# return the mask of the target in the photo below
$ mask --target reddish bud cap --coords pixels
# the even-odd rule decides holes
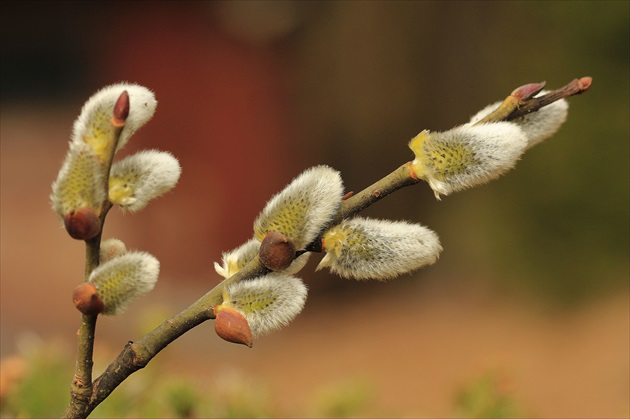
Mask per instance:
[[[73,292],[73,302],[76,308],[85,315],[95,315],[104,311],[104,303],[98,295],[94,284],[90,282],[85,282],[75,288]]]
[[[253,345],[252,334],[248,323],[244,316],[236,310],[230,307],[221,307],[219,308],[215,308],[216,317],[215,322],[215,330],[218,336],[227,341],[232,343],[243,344],[251,348]]]
[[[510,95],[516,97],[520,101],[524,101],[530,99],[540,92],[544,87],[546,83],[545,81],[538,83],[530,83],[519,87],[514,90]]]
[[[67,231],[72,238],[79,240],[88,240],[96,236],[101,230],[101,222],[95,211],[91,208],[80,208],[63,215],[64,224]]]
[[[123,126],[129,114],[130,109],[130,105],[129,94],[125,89],[121,94],[114,105],[112,123],[116,126]]]
[[[262,241],[259,251],[259,257],[264,266],[274,271],[281,271],[287,269],[291,264],[295,258],[296,252],[295,246],[292,240],[281,234],[276,232],[269,232]]]

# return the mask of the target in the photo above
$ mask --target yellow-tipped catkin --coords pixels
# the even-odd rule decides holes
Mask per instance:
[[[272,273],[265,276],[241,282],[228,286],[224,291],[224,301],[222,305],[234,308],[244,316],[248,323],[253,337],[259,336],[288,325],[303,309],[307,295],[307,289],[300,279],[280,273]]]
[[[427,228],[417,224],[379,220],[355,217],[329,229],[323,236],[323,247],[326,254],[316,269],[329,267],[332,272],[346,278],[386,280],[407,273],[436,262],[442,249],[437,234]]]
[[[417,178],[426,180],[434,191],[436,198],[485,183],[503,174],[514,166],[527,145],[527,138],[517,124],[506,122],[497,122],[472,126],[468,125],[460,126],[445,132],[435,132],[423,131],[408,144],[416,155],[411,166]]]
[[[114,106],[123,91],[127,91],[129,98],[129,113],[119,139],[116,150],[121,149],[133,134],[138,129],[151,119],[157,106],[157,102],[153,93],[145,87],[130,83],[120,83],[105,87],[93,95],[84,105],[80,114],[74,125],[72,139],[72,143],[85,142],[92,147],[96,155],[107,160],[107,156],[102,155],[103,151],[110,149],[112,133],[115,128],[111,122]]]
[[[550,137],[558,131],[562,124],[566,121],[568,113],[568,101],[564,99],[560,99],[527,115],[510,121],[516,124],[522,129],[526,136],[528,141],[527,148],[528,149]],[[496,102],[486,107],[473,116],[470,120],[469,125],[474,124],[488,115],[496,109],[502,102]],[[543,91],[536,96],[544,95],[549,92]]]
[[[255,239],[251,239],[237,248],[222,254],[222,264],[214,262],[214,267],[217,273],[223,277],[228,278],[236,273],[257,256],[261,245],[259,241]],[[296,258],[288,268],[282,271],[285,275],[292,275],[298,272],[305,266],[311,254],[307,252]]]
[[[274,231],[282,234],[293,241],[296,249],[300,250],[313,241],[334,217],[339,209],[343,192],[343,185],[339,172],[327,166],[317,166],[305,171],[291,182],[284,190],[272,197],[254,223],[254,233],[257,240],[262,241],[268,232]]]
[[[89,281],[95,285],[98,295],[104,304],[103,314],[112,315],[117,315],[123,312],[131,301],[152,290],[158,278],[159,272],[159,261],[151,255],[145,252],[128,252],[111,259],[100,265],[90,274]]]
[[[104,168],[102,164],[88,145],[84,143],[72,143],[57,177],[52,186],[51,200],[53,209],[61,217],[81,208],[90,208],[99,214],[106,197]]]
[[[155,150],[149,150],[136,153],[112,164],[109,182],[109,201],[131,211],[137,211],[145,207],[149,201],[171,190],[177,183],[181,174],[181,168],[176,158],[169,153]]]
[[[224,252],[222,255],[222,265],[214,261],[214,267],[217,273],[223,277],[228,278],[240,270],[249,262],[255,258],[258,253],[261,243],[254,239],[251,239],[239,247],[228,252]]]

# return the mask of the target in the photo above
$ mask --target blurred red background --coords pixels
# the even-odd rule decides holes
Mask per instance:
[[[131,248],[149,251],[161,260],[162,274],[156,290],[119,318],[99,321],[97,341],[113,353],[148,324],[177,312],[219,282],[211,264],[252,235],[251,223],[267,200],[306,167],[326,163],[341,171],[347,190],[360,190],[412,157],[405,143],[422,129],[443,130],[463,122],[484,105],[502,98],[518,85],[544,79],[552,89],[580,76],[593,76],[593,89],[571,100],[569,121],[555,137],[528,153],[514,171],[495,183],[436,201],[426,184],[397,193],[367,211],[370,216],[418,221],[438,232],[445,250],[437,265],[389,284],[359,283],[338,279],[325,272],[312,273],[314,261],[302,272],[311,291],[306,309],[290,327],[260,340],[251,351],[219,341],[208,324],[190,332],[154,360],[169,371],[209,377],[233,368],[269,385],[281,412],[301,416],[316,390],[356,377],[373,385],[376,395],[365,416],[453,416],[453,401],[458,387],[490,371],[502,371],[522,409],[536,417],[621,417],[629,412],[628,205],[628,3],[620,2],[209,2],[5,2],[2,7],[1,357],[18,353],[20,337],[33,332],[45,340],[61,338],[72,349],[79,317],[69,301],[72,288],[81,281],[83,245],[68,238],[48,205],[49,189],[63,158],[70,129],[84,101],[103,85],[125,80],[145,85],[156,93],[159,108],[153,120],[135,135],[123,155],[145,148],[167,149],[179,158],[184,171],[178,187],[137,214],[109,213],[104,235],[122,239]]]

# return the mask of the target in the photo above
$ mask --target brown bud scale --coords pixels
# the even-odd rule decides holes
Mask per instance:
[[[253,345],[253,341],[251,331],[246,319],[240,312],[230,307],[219,307],[214,309],[216,314],[215,325],[215,331],[219,337],[229,342],[240,344],[243,344],[251,348]]]
[[[98,296],[97,291],[93,283],[89,282],[85,282],[76,287],[73,292],[73,302],[76,308],[85,315],[95,315],[103,312],[105,307],[102,299]]]
[[[80,208],[63,215],[64,224],[67,231],[72,238],[79,240],[88,240],[96,236],[101,230],[101,221],[93,208]]]
[[[296,252],[295,246],[292,240],[281,234],[276,232],[268,232],[262,242],[259,251],[259,257],[264,266],[273,271],[281,271],[287,269],[291,264],[295,258]]]
[[[344,196],[343,194],[342,201],[346,200],[350,198],[354,195],[354,192],[352,191],[347,192]]]

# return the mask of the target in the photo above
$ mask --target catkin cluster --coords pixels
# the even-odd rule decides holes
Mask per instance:
[[[86,281],[74,290],[73,300],[77,308],[85,314],[121,314],[130,301],[151,290],[154,286],[159,273],[159,261],[146,252],[127,252],[125,244],[113,238],[100,243],[103,221],[109,209],[115,204],[124,210],[137,211],[145,207],[149,201],[171,190],[180,178],[181,170],[178,161],[170,153],[156,150],[140,151],[119,161],[115,160],[115,154],[126,145],[132,135],[152,118],[157,106],[157,100],[149,89],[135,84],[121,83],[106,87],[96,93],[86,102],[74,124],[68,152],[52,188],[51,200],[53,209],[63,221],[65,228],[71,237],[101,245],[100,266],[93,269]]]
[[[344,278],[388,280],[435,263],[442,250],[438,235],[423,225],[401,221],[381,220],[340,214],[345,191],[340,172],[322,164],[304,171],[283,190],[271,198],[254,222],[252,237],[239,247],[222,255],[222,262],[214,264],[216,272],[227,280],[250,263],[259,263],[266,268],[265,274],[242,281],[228,281],[222,288],[222,302],[213,307],[216,334],[227,340],[251,346],[253,338],[287,325],[302,311],[307,297],[307,287],[295,275],[305,266],[312,252],[325,253],[316,269],[326,268]],[[75,291],[73,297],[76,307],[85,314],[120,314],[130,302],[153,288],[159,273],[159,261],[147,253],[128,251],[121,241],[112,238],[100,243],[103,219],[113,205],[131,211],[141,210],[151,200],[171,190],[182,173],[178,162],[170,153],[154,150],[141,151],[117,161],[115,155],[154,114],[157,104],[152,91],[134,84],[122,83],[103,88],[87,101],[74,125],[68,152],[52,188],[52,206],[72,238],[88,241],[97,240],[101,245],[100,264]],[[566,119],[568,108],[567,100],[561,99],[530,114],[507,121],[509,106],[540,94],[543,84],[533,83],[517,89],[504,101],[487,106],[464,124],[443,132],[422,131],[408,143],[415,158],[405,165],[409,181],[427,181],[437,198],[485,183],[498,177],[513,168],[525,151],[554,134]]]
[[[252,338],[287,325],[301,310],[306,300],[306,287],[294,275],[302,269],[313,249],[321,249],[325,254],[316,269],[328,268],[343,278],[387,280],[437,262],[442,247],[437,234],[423,225],[401,221],[380,220],[353,216],[336,223],[344,193],[341,177],[337,171],[327,166],[317,166],[305,171],[269,201],[254,223],[254,237],[243,245],[223,254],[222,264],[215,263],[215,270],[227,279],[256,258],[274,273],[228,286],[223,293],[223,303],[214,308],[217,314],[215,328],[219,335],[229,341],[251,345]],[[532,114],[511,121],[485,122],[481,121],[500,107],[501,101],[488,106],[473,116],[469,122],[444,132],[423,131],[411,140],[409,145],[416,157],[408,165],[410,178],[427,182],[437,198],[485,183],[511,170],[526,150],[554,134],[566,119],[568,104],[562,99]]]

